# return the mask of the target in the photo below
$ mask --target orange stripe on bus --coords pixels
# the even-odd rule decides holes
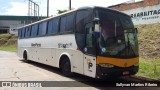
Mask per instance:
[[[139,62],[139,58],[137,57],[135,58],[125,59],[111,58],[98,56],[97,57],[96,63],[99,64],[100,64],[104,63],[113,65],[121,67],[129,67]]]

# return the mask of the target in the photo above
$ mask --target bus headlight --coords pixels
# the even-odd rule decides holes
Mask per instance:
[[[102,66],[100,67],[112,68],[114,67],[114,65],[103,63],[98,65]]]
[[[135,66],[139,66],[139,63],[138,62],[133,65]]]

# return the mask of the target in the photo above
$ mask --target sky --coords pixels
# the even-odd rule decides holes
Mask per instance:
[[[12,15],[23,16],[27,16],[28,14],[28,0],[0,0],[0,15]],[[72,2],[72,8],[77,8],[85,6],[98,6],[107,7],[109,6],[118,4],[123,3],[131,0],[71,0]],[[49,2],[49,15],[52,16],[50,15],[55,15],[57,14],[57,10],[68,10],[69,6],[69,0],[49,0],[50,4]],[[39,3],[40,9],[40,16],[46,16],[47,14],[47,0],[31,0],[37,3],[38,5]],[[140,0],[134,0],[137,1],[142,1]]]

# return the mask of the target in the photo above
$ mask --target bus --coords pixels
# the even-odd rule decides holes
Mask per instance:
[[[136,74],[138,72],[139,64],[138,44],[137,37],[137,29],[135,28],[130,16],[116,10],[112,10],[112,9],[94,6],[95,7],[85,7],[74,10],[69,11],[59,15],[52,17],[27,25],[23,27],[19,28],[18,33],[19,38],[18,39],[18,56],[26,61],[30,60],[36,62],[59,68],[61,69],[63,74],[67,76],[70,76],[76,73],[80,74],[94,78],[104,78],[112,76],[116,77],[132,75]]]

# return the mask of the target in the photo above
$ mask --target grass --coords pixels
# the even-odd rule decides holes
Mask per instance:
[[[160,33],[160,25],[159,23],[157,24],[141,25],[136,26],[138,29],[138,37],[139,47],[139,51],[141,58],[149,59],[153,60],[154,59],[160,59],[160,53],[159,55],[160,47],[160,37],[159,39]]]
[[[16,47],[14,46],[0,46],[0,50],[7,51],[17,52],[16,51]]]
[[[141,76],[154,79],[160,80],[160,59],[148,60],[144,59],[140,59],[139,69],[139,73],[138,71],[137,76]]]
[[[9,38],[13,36],[12,34],[0,34],[0,38]]]
[[[12,34],[0,34],[0,50],[7,51],[11,51],[16,52],[16,51],[17,37]]]

